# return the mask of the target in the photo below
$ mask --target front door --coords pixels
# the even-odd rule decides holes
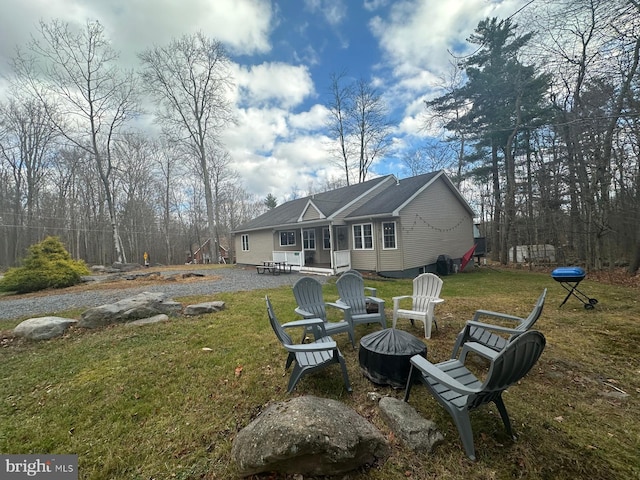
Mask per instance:
[[[339,226],[335,228],[336,236],[336,243],[335,250],[339,251],[344,250],[348,250],[349,246],[348,237],[348,226]]]

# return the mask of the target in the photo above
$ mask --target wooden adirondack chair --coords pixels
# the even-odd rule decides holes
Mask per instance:
[[[366,296],[364,293],[364,284],[362,276],[351,273],[345,273],[339,277],[336,283],[339,297],[336,303],[341,305],[345,305],[351,307],[351,319],[354,325],[369,323],[380,323],[381,327],[386,329],[386,319],[384,309],[385,300],[372,296]],[[367,303],[377,305],[377,312],[367,312]]]
[[[416,379],[421,381],[435,398],[451,415],[456,425],[467,456],[472,460],[476,460],[472,428],[469,411],[486,403],[494,402],[499,412],[508,434],[515,439],[507,411],[502,398],[502,393],[509,387],[517,382],[528,373],[537,361],[545,347],[545,339],[541,332],[530,330],[511,340],[502,351],[498,352],[476,342],[469,342],[464,344],[460,358],[434,364],[427,361],[424,357],[417,355],[411,358],[411,368],[406,387],[404,400],[408,401],[413,383]],[[490,359],[490,368],[484,381],[479,380],[474,374],[465,367],[464,363],[470,351]]]
[[[351,314],[351,310],[348,306],[334,302],[325,302],[323,297],[322,284],[316,279],[312,277],[302,277],[293,285],[293,293],[298,305],[295,310],[296,313],[306,319],[311,318],[319,318],[325,321],[324,328],[328,335],[347,332],[353,347],[355,343],[354,327]],[[340,309],[344,317],[341,321],[328,322],[326,308],[327,306]],[[307,328],[304,335],[312,332],[311,328]]]
[[[499,351],[503,349],[510,340],[519,335],[532,328],[541,315],[544,305],[547,292],[546,287],[537,300],[530,314],[525,318],[519,317],[497,312],[485,310],[477,310],[474,315],[473,319],[467,322],[464,328],[457,336],[451,356],[451,358],[455,358],[463,344],[469,341],[478,342],[494,350]],[[504,325],[491,324],[478,321],[481,317],[489,317],[501,320],[516,325],[512,327]]]
[[[396,328],[396,323],[399,318],[403,318],[410,319],[413,326],[415,320],[421,320],[424,324],[425,334],[425,338],[430,339],[431,335],[432,323],[436,323],[434,316],[434,306],[445,301],[440,297],[443,281],[437,275],[430,273],[424,273],[413,279],[413,294],[403,296],[393,297],[394,306],[393,311],[393,328]],[[402,300],[412,298],[412,305],[411,309],[405,309],[401,308],[401,304]]]
[[[306,374],[325,368],[334,363],[340,365],[345,386],[348,392],[352,391],[344,359],[333,339],[327,335],[324,329],[324,321],[320,319],[307,319],[280,324],[277,319],[268,296],[265,297],[269,320],[275,334],[284,347],[289,352],[285,366],[285,372],[294,362],[294,367],[288,385],[288,393],[292,392],[299,380]],[[285,329],[296,327],[309,328],[314,330],[314,343],[294,344],[290,336],[286,333]]]

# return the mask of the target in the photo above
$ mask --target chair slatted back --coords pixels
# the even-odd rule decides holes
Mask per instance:
[[[268,315],[271,326],[280,342],[284,345],[292,345],[293,343],[291,337],[287,334],[278,321],[276,317],[274,312],[273,307],[268,296],[265,297],[267,308]]]
[[[482,392],[476,395],[471,395],[468,401],[469,407],[472,408],[488,402],[522,378],[532,369],[544,350],[546,342],[544,335],[538,331],[530,330],[510,341],[507,345],[492,362],[482,386]]]
[[[326,309],[322,289],[322,284],[316,279],[312,277],[302,277],[293,285],[293,293],[298,306],[314,315],[314,317],[326,320]]]
[[[336,284],[339,296],[342,302],[343,302],[350,306],[352,315],[366,314],[366,298],[364,294],[364,281],[361,276],[351,273],[345,273],[337,280]]]
[[[430,273],[424,273],[413,279],[413,310],[418,311],[426,311],[430,300],[435,298],[439,298],[443,283],[443,281],[437,275]]]
[[[526,331],[530,329],[540,317],[543,310],[544,305],[547,292],[547,289],[545,288],[539,297],[533,309],[530,313],[526,320],[516,327],[516,330]]]

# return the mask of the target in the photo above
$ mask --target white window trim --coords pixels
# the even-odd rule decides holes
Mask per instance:
[[[284,231],[280,231],[278,237],[279,235],[279,241],[280,247],[289,247],[296,246],[297,244],[297,239],[295,234],[295,230],[288,230]],[[283,244],[282,241],[282,234],[284,233],[293,233],[293,235],[294,243],[290,244]]]
[[[303,250],[308,251],[315,251],[316,249],[317,242],[316,241],[316,233],[315,229],[303,229],[302,238]],[[313,248],[307,247],[304,246],[305,242],[305,233],[307,233],[307,243],[310,243],[311,237],[309,236],[309,232],[313,233],[312,234],[313,244]]]
[[[375,240],[373,223],[365,223],[361,224],[356,224],[352,225],[352,231],[353,243],[352,250],[366,250],[368,251],[375,250]],[[365,236],[363,232],[361,236],[362,242],[362,247],[357,249],[356,235],[355,230],[357,226],[361,227],[361,231],[364,232],[364,227],[368,224],[371,228],[371,248],[366,248],[364,240]]]
[[[398,246],[397,231],[397,225],[396,221],[391,221],[389,222],[382,222],[382,246],[383,250],[397,250]],[[394,243],[394,247],[386,247],[385,242],[385,235],[384,228],[385,224],[394,224],[393,231]]]
[[[249,234],[242,234],[241,237],[241,250],[245,252],[250,251],[249,246]]]

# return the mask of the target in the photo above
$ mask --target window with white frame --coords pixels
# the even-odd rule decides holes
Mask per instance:
[[[331,248],[331,241],[330,232],[328,227],[324,227],[326,228],[323,228],[323,246],[324,250],[330,250]]]
[[[354,249],[358,249],[373,250],[373,228],[371,223],[363,224],[353,225],[353,240]]]
[[[306,250],[314,250],[316,249],[315,238],[315,229],[305,229],[307,230],[303,230],[303,249]]]
[[[281,231],[280,234],[280,246],[295,246],[296,244],[296,240],[295,231]]]
[[[383,222],[382,226],[383,234],[383,249],[397,249],[396,234],[396,222]]]
[[[242,251],[249,251],[249,235],[247,234],[242,234],[241,237]]]

